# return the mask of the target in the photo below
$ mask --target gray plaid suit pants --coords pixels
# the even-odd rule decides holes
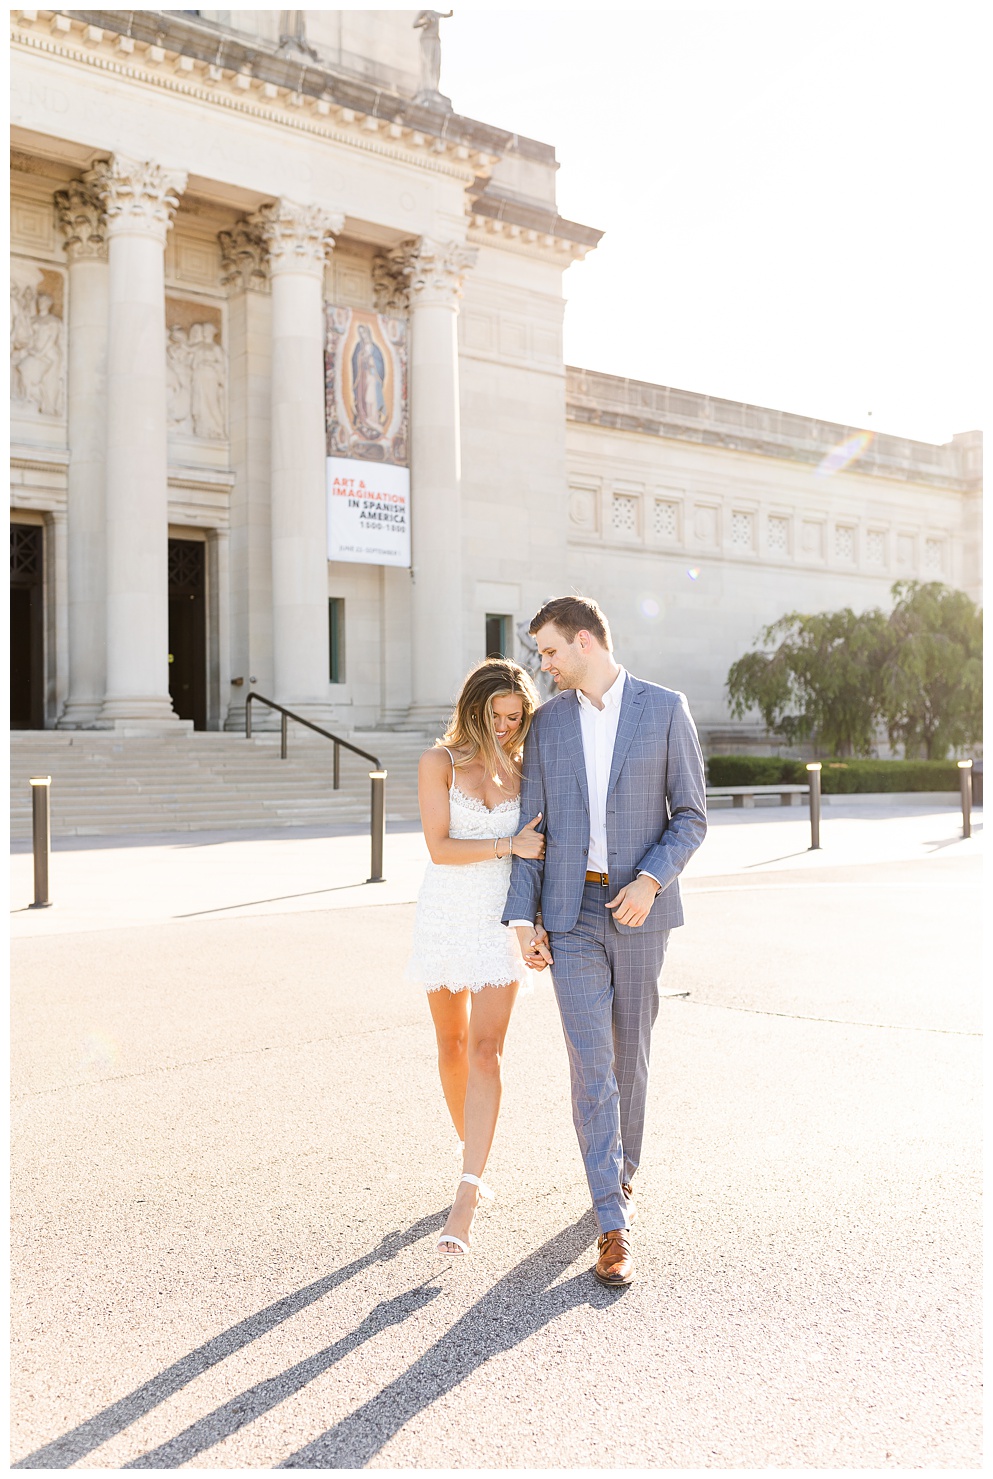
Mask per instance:
[[[572,1085],[573,1117],[600,1231],[628,1227],[627,1211],[621,1185],[635,1175],[641,1156],[648,1084],[651,1033],[659,1007],[658,984],[670,931],[618,931],[604,905],[613,892],[597,883],[586,883],[577,924],[567,933],[551,933],[552,976],[567,1045]]]

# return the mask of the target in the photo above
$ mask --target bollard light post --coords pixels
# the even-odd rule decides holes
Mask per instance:
[[[820,762],[810,762],[806,766],[809,778],[809,803],[811,842],[809,850],[820,850],[821,777],[821,771],[822,767]]]
[[[50,830],[50,796],[51,776],[29,778],[32,789],[32,818],[34,881],[34,901],[29,908],[50,908],[49,886]]]
[[[964,839],[971,838],[972,782],[972,759],[958,761],[958,765],[960,776],[960,788],[962,815],[962,835]]]
[[[371,872],[368,883],[384,882],[383,868],[385,827],[385,782],[388,772],[384,770],[370,771],[371,789],[371,808],[370,827],[371,849]]]

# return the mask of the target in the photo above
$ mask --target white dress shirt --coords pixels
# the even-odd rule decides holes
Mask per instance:
[[[580,723],[589,797],[590,835],[587,865],[588,871],[609,874],[606,820],[607,793],[627,671],[621,667],[615,680],[602,696],[602,708],[597,708],[581,689],[577,691],[580,714]],[[534,920],[510,920],[510,927],[531,927]]]
[[[581,690],[577,690],[589,801],[590,832],[588,870],[608,874],[608,855],[606,825],[607,794],[626,673],[621,667],[617,678],[603,695],[600,709]]]

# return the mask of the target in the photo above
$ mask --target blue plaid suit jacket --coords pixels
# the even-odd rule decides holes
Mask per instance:
[[[640,931],[663,931],[684,923],[677,877],[706,835],[705,768],[697,733],[684,694],[626,675],[608,786],[606,817],[611,896],[645,870],[663,885]],[[541,812],[546,844],[544,861],[514,857],[503,923],[518,919],[536,920],[539,907],[548,932],[568,932],[576,925],[584,888],[590,836],[589,799],[577,693],[571,689],[550,699],[537,710],[525,745],[520,814],[525,823]]]

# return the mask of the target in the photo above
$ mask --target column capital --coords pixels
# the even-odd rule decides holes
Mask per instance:
[[[107,220],[102,201],[92,183],[82,179],[75,179],[54,196],[60,228],[64,236],[64,248],[69,261],[90,260],[106,261],[108,256],[107,241]]]
[[[258,222],[247,218],[236,223],[233,228],[217,233],[222,255],[221,276],[222,284],[230,289],[265,293],[269,291],[269,253],[264,233]]]
[[[143,161],[116,154],[108,161],[100,162],[82,178],[91,185],[102,202],[106,211],[108,236],[127,233],[135,233],[155,236],[164,244],[179,197],[186,185],[187,176],[184,171],[168,170],[151,161]]]
[[[257,228],[268,252],[270,275],[276,275],[284,272],[301,273],[322,276],[326,260],[344,223],[344,214],[328,211],[316,205],[303,205],[284,199],[264,205],[247,219],[247,225]]]
[[[393,310],[405,300],[406,306],[426,305],[456,307],[461,296],[465,273],[474,265],[478,255],[478,249],[457,241],[440,242],[428,237],[420,237],[403,242],[384,257],[378,258],[374,268],[374,281],[378,306],[390,299]]]

